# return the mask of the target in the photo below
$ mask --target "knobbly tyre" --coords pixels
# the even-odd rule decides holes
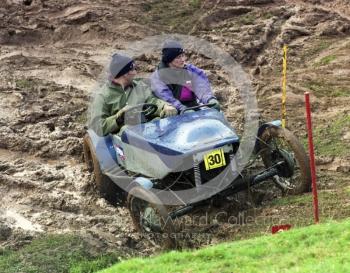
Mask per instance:
[[[236,157],[240,144],[240,139],[226,120],[222,112],[210,108],[211,105],[201,105],[187,109],[178,115],[158,120],[149,120],[157,106],[152,104],[142,104],[129,109],[131,115],[142,114],[139,124],[128,126],[121,135],[98,136],[92,129],[87,130],[84,140],[84,156],[89,170],[93,173],[96,187],[103,196],[120,194],[125,196],[127,205],[135,227],[138,231],[148,235],[158,244],[171,249],[177,245],[174,235],[177,231],[174,224],[174,220],[189,213],[195,209],[247,189],[268,180],[273,182],[286,194],[298,194],[308,191],[311,186],[310,170],[308,157],[303,147],[298,140],[289,130],[282,128],[279,120],[261,124],[258,129],[251,161],[249,165],[258,160],[262,162],[263,167],[254,174],[244,175],[244,170],[240,172]],[[177,206],[169,205],[169,200],[179,198],[176,192],[191,189],[196,191],[194,195]],[[221,187],[211,195],[206,193],[214,188]]]

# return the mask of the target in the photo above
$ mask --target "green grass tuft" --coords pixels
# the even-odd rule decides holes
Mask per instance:
[[[304,206],[308,204],[312,204],[313,196],[310,194],[302,194],[304,195],[287,196],[282,198],[274,199],[271,203],[272,206],[280,206],[293,205]],[[322,200],[330,200],[336,198],[336,193],[334,192],[319,192],[319,199]]]
[[[143,13],[139,16],[134,19],[139,23],[148,25],[152,26],[159,30],[167,31],[171,31],[179,33],[188,33],[192,28],[195,23],[202,14],[200,11],[202,0],[193,0],[185,2],[180,0],[168,1],[156,0],[152,0],[145,3],[141,3],[140,6]]]
[[[32,89],[36,84],[36,82],[31,79],[19,79],[15,81],[16,87],[20,89]]]
[[[111,253],[113,254],[108,254],[104,256],[100,256],[94,260],[85,260],[77,264],[72,266],[72,267],[69,271],[69,273],[89,273],[96,272],[103,269],[111,266],[116,263],[120,261],[120,257],[116,254]]]
[[[201,7],[202,1],[203,0],[190,0],[190,6],[192,6],[192,7],[197,9]]]
[[[289,196],[282,198],[274,199],[271,203],[272,206],[276,206],[295,205],[302,205],[313,202],[312,201],[312,196],[308,194],[304,194],[306,195],[294,196]]]
[[[327,49],[332,45],[332,41],[324,40],[318,40],[314,45],[312,48],[310,48],[307,52],[308,55],[313,55],[313,56],[318,54],[323,51]]]
[[[238,22],[241,25],[250,25],[254,24],[254,23],[256,20],[257,19],[255,14],[251,13],[247,13],[249,14],[245,14],[239,17]]]
[[[88,117],[87,116],[87,111],[86,111],[82,113],[77,117],[76,121],[77,123],[85,125],[87,122]]]
[[[345,188],[346,193],[350,194],[350,186],[349,186]]]
[[[336,56],[334,55],[330,55],[323,57],[320,61],[315,64],[315,66],[322,66],[327,65],[336,59]]]
[[[271,18],[275,15],[274,14],[270,12],[267,12],[263,14],[262,17],[262,18],[266,20]]]
[[[314,143],[317,155],[336,156],[345,156],[349,154],[350,144],[346,143],[342,140],[342,136],[349,130],[350,126],[350,115],[341,115],[328,125],[322,125],[316,128],[314,134]]]
[[[302,54],[300,56],[302,64],[303,63],[307,63],[314,59],[315,57],[323,51],[329,48],[333,43],[333,41],[331,40],[326,40],[316,39],[318,40],[313,40],[309,42],[310,48],[302,50],[300,53]]]
[[[304,83],[303,86],[313,92],[315,96],[320,97],[325,97],[323,96],[332,97],[343,97],[350,96],[350,88],[346,86],[338,86],[336,82],[330,82],[323,80],[319,79],[321,80],[310,80]]]

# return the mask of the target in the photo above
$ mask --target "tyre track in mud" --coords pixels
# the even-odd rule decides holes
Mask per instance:
[[[63,162],[59,160],[44,160],[36,157],[15,152],[10,153],[6,150],[0,150],[0,165],[1,172],[0,179],[1,194],[0,217],[0,226],[9,228],[13,231],[1,245],[17,248],[23,243],[21,239],[26,236],[37,236],[43,233],[72,233],[80,235],[87,240],[95,243],[102,249],[112,249],[116,248],[124,249],[127,253],[139,248],[144,255],[150,251],[134,231],[127,212],[123,207],[114,207],[96,194],[91,181],[91,177],[88,173],[85,165],[73,160]],[[129,244],[133,245],[132,249]]]

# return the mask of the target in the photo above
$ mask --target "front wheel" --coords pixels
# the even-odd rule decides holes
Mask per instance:
[[[304,148],[292,132],[284,128],[278,127],[268,127],[262,134],[260,138],[262,147],[261,154],[265,167],[272,167],[281,157],[285,160],[290,161],[289,166],[293,166],[293,169],[287,172],[286,175],[275,175],[273,179],[276,185],[283,190],[284,193],[289,194],[298,194],[309,191],[311,187],[311,177],[309,163],[309,159]]]
[[[168,215],[168,211],[157,196],[150,191],[139,186],[136,186],[130,190],[127,201],[128,208],[135,227],[138,231],[145,234],[152,241],[156,244],[164,247],[165,248],[175,248],[176,244],[174,236],[174,226],[171,219]]]

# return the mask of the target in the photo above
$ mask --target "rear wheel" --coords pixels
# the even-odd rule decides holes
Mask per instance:
[[[261,154],[265,167],[271,167],[278,161],[282,159],[288,161],[289,161],[289,166],[293,166],[292,170],[286,170],[283,175],[277,175],[273,177],[275,184],[282,189],[285,194],[298,194],[309,191],[311,187],[311,177],[309,163],[309,159],[304,148],[292,132],[284,128],[276,127],[269,127],[261,134],[262,150]]]
[[[145,234],[152,242],[165,248],[176,248],[176,242],[174,236],[175,229],[171,219],[168,215],[168,212],[166,208],[155,194],[150,191],[139,186],[136,186],[130,190],[127,200],[128,208],[135,227],[138,231]]]
[[[88,134],[85,134],[83,141],[83,145],[84,159],[89,171],[93,173],[93,177],[95,185],[101,196],[105,198],[110,201],[114,202],[116,198],[116,185],[106,176],[102,172],[97,158],[96,153],[91,140]]]

